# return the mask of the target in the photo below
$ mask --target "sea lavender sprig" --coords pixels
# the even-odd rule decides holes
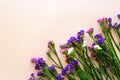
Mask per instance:
[[[117,55],[114,47],[109,34],[108,33],[107,29],[109,28],[107,27],[103,24],[107,24],[108,23],[107,18],[102,18],[104,19],[99,19],[98,22],[100,25],[102,29],[102,31],[106,39],[106,41],[110,44],[108,44],[110,48],[111,54],[112,55],[113,55],[115,59],[116,57],[116,60],[119,66],[120,61]]]
[[[94,59],[95,60],[97,61],[99,66],[99,70],[102,75],[102,72],[106,79],[110,78],[108,79],[114,79],[114,78],[110,76],[108,68],[109,69],[110,67],[110,71],[114,65],[111,64],[115,62],[111,61],[115,59],[110,55],[110,53],[109,49],[107,45],[109,43],[107,43],[105,38],[102,38],[104,37],[100,34],[96,34],[95,36],[91,35],[90,36],[93,40],[94,42],[91,47],[89,47],[90,50],[92,54],[91,55]]]
[[[95,67],[93,63],[89,64],[90,63],[90,59],[88,60],[85,54],[85,52],[83,48],[86,47],[86,41],[84,41],[83,37],[84,39],[84,31],[83,30],[79,30],[81,31],[77,33],[77,38],[73,37],[68,40],[68,43],[71,44],[67,46],[69,47],[73,47],[78,56],[76,57],[75,55],[75,57],[82,65],[82,67],[84,67],[83,73],[80,73],[86,75],[86,78],[90,78],[90,75],[91,76],[91,78],[96,79],[98,78],[99,80],[100,78],[97,72],[97,68],[96,70]],[[80,40],[82,41],[79,43],[77,43],[78,38]],[[89,30],[92,31],[93,31],[93,29]],[[95,77],[93,77],[92,78],[93,74]],[[92,70],[93,70],[92,72],[91,74],[91,70]],[[90,66],[91,65],[92,65],[94,66]],[[90,68],[88,67],[92,67]],[[89,71],[88,69],[89,69],[90,69]],[[88,56],[88,53],[87,54]],[[87,71],[86,70],[87,68]],[[94,73],[93,72],[94,70]]]
[[[35,57],[31,59],[32,60],[30,61],[36,65],[34,67],[37,72],[36,76],[33,72],[31,75],[29,79],[27,80],[42,80],[44,78],[45,80],[45,78],[49,80],[51,80],[50,76],[51,77],[54,77],[50,75],[52,74],[48,71],[49,69],[47,64],[43,58],[35,58]]]
[[[112,34],[111,27],[112,29],[113,30],[115,30],[113,31],[117,33],[119,38],[120,38],[120,24],[116,23],[112,24],[112,18],[108,18],[107,21],[108,21],[108,25],[109,29],[108,33],[113,41],[118,50],[120,51],[120,45],[117,44]]]
[[[66,78],[69,80],[77,80],[76,77],[76,76],[81,80],[102,80],[106,79],[107,80],[111,80],[120,79],[120,61],[116,53],[117,53],[113,45],[113,43],[114,43],[117,48],[120,48],[116,46],[117,45],[119,45],[115,42],[114,37],[111,32],[111,30],[113,30],[119,35],[120,30],[118,28],[120,25],[119,26],[116,22],[113,26],[112,19],[113,18],[101,18],[103,19],[99,19],[98,21],[102,29],[102,31],[104,35],[100,34],[93,35],[94,28],[90,28],[87,32],[93,40],[93,42],[92,46],[87,47],[87,41],[84,40],[84,34],[85,34],[84,30],[80,30],[77,34],[77,37],[73,36],[68,40],[66,44],[60,46],[61,50],[60,52],[65,55],[67,64],[64,68],[55,48],[55,45],[53,41],[49,41],[48,46],[49,49],[47,53],[48,56],[53,62],[52,66],[48,66],[44,59],[42,58],[33,58],[32,57],[31,62],[35,64],[35,69],[37,72],[37,74],[33,73],[31,74],[29,79],[27,80],[65,80]],[[57,60],[57,61],[53,58],[51,53],[52,53],[56,56]],[[56,68],[58,68],[62,71],[60,72],[61,73],[57,72]],[[118,15],[118,18],[120,18],[120,15]]]
[[[60,65],[60,68],[63,68],[62,62],[61,61],[55,48],[55,43],[53,41],[49,41],[48,43],[48,47],[51,51],[52,52],[54,53],[57,58]]]

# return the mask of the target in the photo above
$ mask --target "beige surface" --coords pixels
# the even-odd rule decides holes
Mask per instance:
[[[30,73],[34,71],[32,68],[33,67],[29,61],[30,58],[35,56],[36,57],[42,56],[47,59],[45,54],[47,47],[47,41],[50,40],[54,40],[57,46],[62,43],[66,42],[66,41],[71,35],[75,35],[75,33],[81,29],[88,29],[89,27],[93,27],[97,30],[95,32],[99,31],[100,30],[96,21],[98,18],[105,17],[103,16],[109,17],[109,16],[114,18],[114,20],[117,20],[116,15],[118,13],[120,13],[120,0],[0,0],[0,80],[26,80],[29,76]]]

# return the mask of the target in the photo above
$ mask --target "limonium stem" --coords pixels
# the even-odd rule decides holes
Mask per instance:
[[[70,80],[76,80],[68,74],[66,74],[67,78]]]
[[[118,63],[119,65],[120,62],[115,50],[110,38],[108,34],[105,32],[104,27],[102,24],[101,26],[103,33],[107,40],[110,44],[109,48],[110,46],[112,53],[112,54],[116,59],[116,60]]]
[[[100,24],[100,26],[104,35],[103,36],[100,34],[96,34],[94,37],[93,31],[94,33],[94,29],[92,28],[90,28],[87,32],[92,39],[93,43],[92,46],[90,46],[88,47],[85,40],[84,39],[84,30],[80,30],[77,34],[77,37],[73,36],[67,41],[67,43],[59,47],[62,49],[62,53],[64,53],[66,57],[66,60],[67,64],[64,68],[62,62],[60,59],[60,57],[58,54],[56,50],[55,45],[53,41],[49,41],[48,43],[48,47],[49,49],[47,53],[48,57],[50,58],[53,63],[51,66],[47,65],[47,64],[43,58],[35,58],[31,59],[31,62],[35,64],[35,69],[38,73],[37,74],[33,73],[31,73],[30,78],[27,80],[66,80],[64,79],[71,80],[76,80],[76,77],[80,79],[78,80],[113,80],[117,79],[120,80],[120,60],[117,54],[117,48],[120,52],[120,41],[118,45],[113,35],[110,30],[113,28],[116,33],[117,33],[119,38],[120,38],[120,28],[118,28],[116,27],[117,23],[114,24],[116,25],[112,25],[111,21],[113,20],[111,18],[107,19],[108,18],[103,18],[98,21]],[[59,74],[57,71],[57,69],[62,70]],[[54,57],[50,54],[53,53]],[[120,27],[120,23],[119,26],[117,27]],[[119,17],[120,19],[120,14]],[[56,59],[53,58],[55,57]],[[89,55],[90,53],[90,57]]]
[[[61,65],[61,68],[63,68],[62,62],[61,62],[60,58],[59,58],[57,53],[55,49],[55,52],[54,52],[58,60],[60,65]]]
[[[59,68],[61,68],[56,61],[52,58],[50,54],[48,54],[49,58],[54,62],[56,67]]]
[[[111,33],[112,32],[109,32],[110,36],[112,39],[117,49],[120,51],[120,48],[116,43]]]
[[[59,57],[58,56],[58,55],[55,48],[52,46],[50,48],[53,53],[54,53],[57,58],[61,68],[63,68],[62,64]]]

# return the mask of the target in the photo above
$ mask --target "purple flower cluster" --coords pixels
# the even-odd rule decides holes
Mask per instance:
[[[69,38],[71,39],[68,40],[66,45],[68,46],[70,44],[75,42],[76,44],[80,44],[82,41],[84,33],[84,30],[80,30],[77,34],[77,38],[73,36]]]
[[[108,22],[111,23],[112,19],[113,18],[108,18]]]
[[[117,15],[120,20],[120,14]]]
[[[56,79],[57,80],[64,80],[64,78],[61,74],[57,74]]]
[[[67,45],[68,45],[75,41],[76,43],[76,38],[74,36],[70,37],[71,38],[67,41]]]
[[[38,58],[36,62],[35,67],[36,70],[40,70],[46,66],[46,64],[45,60],[42,59],[44,58]]]
[[[93,38],[97,39],[102,38],[102,34],[97,34],[93,36],[95,37]]]
[[[95,44],[98,43],[96,44],[101,45],[106,39],[107,38],[103,38],[102,35],[103,34],[97,34],[95,35],[94,36],[94,37],[96,41],[96,42],[93,43],[92,46],[88,46],[89,50],[92,50],[93,52]]]
[[[33,73],[31,73],[30,78],[27,80],[35,80],[35,74]]]
[[[64,77],[66,74],[69,74],[73,72],[75,65],[78,65],[78,61],[77,60],[73,60],[75,61],[70,62],[67,66],[63,68],[61,73]]]
[[[62,69],[62,75],[65,76],[65,75],[73,72],[74,66],[72,64],[68,64],[67,66]]]
[[[108,26],[110,29],[112,26],[112,24],[109,23]]]
[[[102,34],[97,34],[93,37],[96,39],[96,43],[99,45],[102,44],[105,40],[106,39],[102,37]]]
[[[34,63],[35,66],[34,67],[37,73],[31,73],[31,74],[28,80],[44,80],[42,79],[49,80],[54,80],[52,79],[59,80],[66,80],[64,79],[74,80],[78,79],[85,80],[93,79],[91,80],[98,79],[112,79],[117,78],[120,80],[120,74],[118,70],[120,70],[119,67],[119,58],[117,55],[116,49],[114,48],[113,43],[115,44],[116,48],[118,48],[119,51],[119,43],[117,47],[117,45],[112,34],[111,30],[114,30],[118,35],[120,38],[120,23],[112,23],[112,18],[101,18],[103,19],[99,19],[98,22],[100,25],[102,29],[101,29],[103,33],[102,34],[98,34],[94,35],[94,29],[92,28],[88,29],[88,31],[86,31],[89,35],[93,41],[93,43],[91,46],[87,46],[86,42],[84,39],[84,30],[80,30],[76,35],[77,36],[71,36],[67,42],[66,44],[60,45],[61,50],[60,53],[64,54],[66,58],[67,65],[64,68],[63,65],[57,51],[56,52],[55,44],[53,41],[49,41],[48,44],[48,48],[49,50],[47,52],[48,57],[50,58],[53,63],[52,62],[52,66],[48,66],[48,65],[43,58],[35,58],[35,57],[31,59],[31,62]],[[100,73],[106,71],[110,68],[109,73]],[[120,19],[120,14],[117,14],[118,18]],[[61,70],[60,73],[56,71],[58,70],[57,69]],[[54,56],[53,56],[49,53],[53,53]],[[86,69],[88,69],[88,71],[86,74]],[[97,71],[102,71],[100,72],[99,72],[96,74]],[[111,74],[114,72],[116,74]],[[113,77],[109,76],[111,75],[113,75]],[[91,74],[90,72],[92,72],[92,76]],[[73,60],[76,59],[78,60]],[[78,61],[79,59],[79,63]],[[92,59],[92,63],[91,61]],[[80,66],[79,64],[80,62]],[[102,78],[101,76],[102,74]],[[103,34],[103,37],[102,35]],[[75,53],[77,54],[74,54]],[[96,61],[93,61],[94,60]],[[110,75],[109,74],[110,72]]]
[[[98,38],[100,39],[96,40],[97,44],[99,44],[99,45],[103,43],[105,40],[105,38]]]
[[[52,71],[56,70],[55,69],[55,66],[51,66],[48,68]]]
[[[120,28],[120,24],[116,23],[116,21],[113,25],[112,22],[112,18],[108,18],[107,22],[108,20],[108,27],[111,28],[112,26],[113,29],[118,28]],[[120,20],[120,14],[117,15]]]
[[[39,79],[42,73],[41,69],[40,71],[38,71],[36,75],[33,73],[31,73],[30,78],[27,80],[41,80]]]
[[[114,29],[116,28],[120,28],[120,23],[118,24],[119,23],[114,23],[113,25],[109,23],[108,26],[108,27],[112,27]]]
[[[42,73],[42,71],[38,71],[37,76],[40,76]]]
[[[116,23],[114,23],[113,27],[112,25],[113,29],[117,27],[119,25]]]
[[[77,34],[77,38],[80,39],[82,38],[80,37],[84,35],[84,30],[80,30]]]

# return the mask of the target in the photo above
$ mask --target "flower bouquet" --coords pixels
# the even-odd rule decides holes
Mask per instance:
[[[87,46],[87,41],[84,40],[85,31],[84,30],[80,30],[77,34],[77,37],[73,36],[69,39],[66,44],[60,45],[61,52],[65,57],[67,65],[64,66],[62,63],[64,61],[59,59],[58,53],[55,48],[55,44],[53,41],[49,41],[48,43],[48,47],[49,49],[46,53],[51,60],[52,61],[52,65],[50,67],[43,58],[35,58],[35,57],[31,59],[31,62],[35,64],[35,66],[34,67],[37,72],[38,73],[31,73],[30,78],[29,76],[28,80],[120,80],[120,60],[118,56],[118,55],[120,52],[120,24],[118,23],[114,23],[112,22],[112,18],[101,18],[103,19],[98,19],[98,23],[99,23],[102,30],[102,33],[100,33],[94,34],[94,30],[95,29],[91,28],[87,31],[86,32],[90,37],[93,41],[93,43],[89,46]],[[117,39],[116,40],[113,35],[114,33],[117,37]],[[118,14],[118,18],[120,19],[120,14]],[[53,55],[57,58],[55,59],[54,57],[53,59]]]

